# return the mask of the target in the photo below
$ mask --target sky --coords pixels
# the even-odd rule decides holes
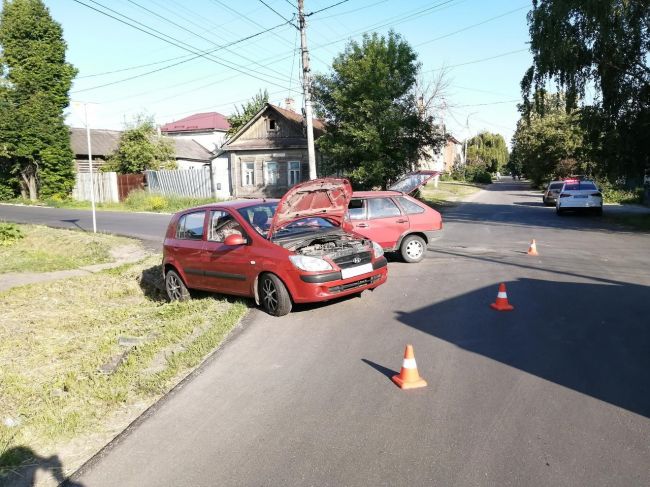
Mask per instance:
[[[228,115],[262,89],[268,89],[271,103],[282,106],[289,95],[301,106],[299,32],[290,23],[297,11],[295,0],[45,0],[52,15],[62,26],[68,47],[67,58],[79,71],[71,91],[72,101],[88,103],[93,128],[121,129],[141,113],[153,116],[157,123],[163,124],[195,113],[214,111]],[[520,100],[520,80],[532,62],[526,18],[531,0],[305,0],[305,12],[314,14],[308,16],[307,39],[313,73],[328,73],[333,60],[351,40],[361,41],[364,32],[385,34],[391,29],[400,34],[414,49],[421,64],[421,75],[425,81],[432,80],[445,68],[446,90],[435,115],[459,141],[484,130],[502,134],[509,143],[518,119],[517,104]],[[76,108],[70,112],[67,121],[71,126],[83,126],[84,119]]]

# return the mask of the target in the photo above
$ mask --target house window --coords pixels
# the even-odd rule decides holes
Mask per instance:
[[[301,180],[301,167],[300,162],[293,161],[288,163],[288,181],[289,187],[299,183]]]
[[[242,162],[242,186],[255,186],[255,163],[251,162]]]
[[[268,161],[264,163],[264,179],[265,185],[277,185],[279,179],[278,166],[278,162]]]
[[[272,119],[268,119],[268,130],[271,131],[276,131],[277,129],[277,124],[276,120]]]

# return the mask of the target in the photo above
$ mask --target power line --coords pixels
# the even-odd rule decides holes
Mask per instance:
[[[507,100],[492,102],[475,104],[457,105],[456,104],[455,108],[472,107],[485,106],[503,104],[511,103],[515,102],[519,102],[522,100],[519,98],[515,99]]]
[[[344,3],[346,3],[350,0],[342,0],[338,2],[329,6],[328,6],[307,14],[305,14],[305,16],[309,16],[314,15],[327,10],[335,7]]]
[[[510,51],[487,57],[465,62],[433,69],[422,72],[424,73],[428,73],[457,67],[479,63],[503,57],[514,54],[524,52],[529,50],[526,48],[522,49]]]
[[[133,0],[127,0],[128,2],[161,19],[201,39],[206,41],[215,46],[219,45],[202,35],[198,34],[187,28],[167,18],[148,8],[141,5]],[[246,60],[259,66],[261,66],[261,64],[239,53],[239,56]],[[283,74],[273,69],[269,70],[281,76],[282,77],[278,79],[284,79]],[[284,19],[286,23],[290,23],[291,21],[287,19]],[[226,51],[231,52],[231,50],[226,48],[222,46]]]
[[[263,0],[257,0],[278,16],[287,22],[290,22],[290,20],[285,17],[276,10],[273,8]]]
[[[498,19],[524,9],[529,8],[529,5],[524,5],[517,8],[487,19],[483,21],[479,22],[449,33],[444,35],[421,43],[414,46],[415,47],[419,47],[423,45],[431,43],[456,34]]]
[[[207,55],[186,43],[180,41],[157,30],[147,26],[116,11],[94,0],[89,0],[103,8],[143,26],[153,32],[144,29],[125,21],[106,12],[98,9],[79,0],[73,0],[77,3],[126,25],[165,42],[209,60],[215,63],[241,73],[245,75],[276,86],[285,87],[273,82],[232,66],[233,63],[227,64]],[[100,87],[94,87],[81,90],[76,90],[75,93],[89,91]]]

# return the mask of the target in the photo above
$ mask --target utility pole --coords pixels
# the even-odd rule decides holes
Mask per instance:
[[[466,123],[467,135],[464,141],[463,160],[463,166],[467,165],[466,164],[467,152],[467,140],[469,137],[470,132],[469,129],[469,119],[470,117],[479,112],[473,112],[469,114],[468,114],[466,119]]]
[[[301,36],[301,48],[303,72],[303,79],[304,115],[306,120],[307,136],[307,142],[309,169],[309,179],[312,180],[317,178],[315,155],[313,127],[313,121],[311,97],[311,78],[306,36],[306,21],[304,11],[304,0],[298,0],[299,27]]]
[[[95,188],[93,170],[92,154],[90,130],[90,123],[88,113],[88,102],[79,102],[73,101],[71,106],[79,108],[83,106],[84,123],[86,130],[86,134],[88,155],[90,186],[90,190],[92,214],[93,232],[97,233],[96,215],[95,196]]]

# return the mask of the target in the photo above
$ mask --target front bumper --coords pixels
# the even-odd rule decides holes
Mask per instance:
[[[360,292],[366,289],[373,289],[387,281],[387,261],[385,257],[381,257],[373,262],[373,271],[346,279],[342,279],[340,271],[317,274],[306,274],[298,273],[294,275],[293,281],[290,285],[294,302],[300,303],[324,301],[351,294]]]

